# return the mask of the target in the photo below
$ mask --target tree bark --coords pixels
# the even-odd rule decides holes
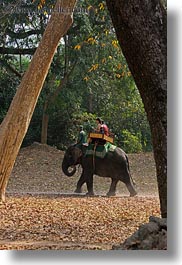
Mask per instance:
[[[142,98],[147,115],[151,130],[157,174],[158,187],[160,200],[161,212],[162,217],[167,217],[167,14],[160,0],[106,0],[116,32],[118,40],[133,76]]]
[[[17,92],[11,104],[7,114],[0,126],[0,200],[4,201],[6,188],[15,160],[19,151],[21,144],[26,133],[35,107],[45,79],[55,52],[60,39],[68,30],[72,23],[72,14],[69,10],[73,10],[76,0],[58,0],[53,13],[47,26],[42,39],[35,53],[27,71],[24,76],[17,90]]]

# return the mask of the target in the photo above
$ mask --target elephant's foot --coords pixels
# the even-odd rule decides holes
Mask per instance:
[[[137,195],[137,192],[135,191],[131,193],[130,192],[130,197],[133,197]]]
[[[81,188],[75,188],[77,189],[73,192],[76,193],[82,193],[82,192]]]
[[[88,193],[87,191],[86,196],[94,196],[95,195],[93,191],[89,192]]]
[[[137,193],[136,191],[131,184],[132,183],[126,183],[127,188],[130,194],[130,197],[133,197],[138,194]]]
[[[116,192],[114,191],[109,191],[109,193],[108,191],[106,195],[109,196],[107,197],[114,196],[116,195]]]

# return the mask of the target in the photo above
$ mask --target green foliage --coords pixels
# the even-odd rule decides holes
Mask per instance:
[[[92,0],[85,1],[81,0],[77,2],[77,10],[86,10],[89,12],[75,12],[73,25],[65,36],[61,40],[54,58],[30,124],[29,129],[22,145],[28,145],[35,141],[40,141],[41,135],[41,127],[43,111],[46,102],[49,102],[45,113],[49,115],[48,136],[48,144],[57,146],[62,149],[74,142],[77,137],[78,131],[78,127],[81,123],[88,134],[95,125],[95,118],[98,116],[103,119],[115,135],[116,144],[128,152],[133,152],[150,151],[152,147],[149,127],[142,101],[125,59],[120,48],[104,1]],[[17,47],[22,48],[36,48],[46,25],[48,18],[46,14],[26,16],[22,14],[14,14],[11,16],[6,16],[1,24],[2,32],[0,37],[3,42],[6,38],[4,45],[13,48]],[[14,94],[15,94],[17,85],[20,80],[14,73],[10,73],[5,63],[0,71],[0,103],[0,118],[0,122],[3,119]],[[14,67],[18,72],[23,73],[25,72],[31,59],[31,55],[20,56],[7,54],[0,57],[4,61]],[[19,31],[19,35],[30,30],[38,30],[37,34],[17,39],[11,33],[11,37],[5,38],[8,32]],[[54,94],[61,84],[62,81],[66,75],[69,75],[67,82],[61,88],[53,101],[52,99]],[[39,1],[33,2],[37,6]],[[71,73],[72,66],[74,68]]]
[[[141,141],[140,139],[141,137],[134,135],[126,129],[124,129],[121,133],[123,140],[124,138],[123,143],[123,149],[128,153],[137,153],[142,151],[143,150],[142,147]]]
[[[16,91],[16,86],[17,88],[18,82],[19,80],[15,77],[11,76],[5,69],[1,69],[0,74],[0,123],[1,123],[10,105]]]

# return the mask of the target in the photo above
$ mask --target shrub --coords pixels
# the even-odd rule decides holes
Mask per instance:
[[[125,152],[130,153],[137,153],[142,151],[142,145],[139,137],[135,135],[134,135],[129,131],[125,129],[125,130],[122,131],[123,143],[123,150],[124,148]]]

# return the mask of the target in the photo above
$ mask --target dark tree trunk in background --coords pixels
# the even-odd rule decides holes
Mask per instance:
[[[116,32],[118,40],[133,76],[142,98],[147,115],[151,130],[153,143],[154,155],[156,165],[158,186],[160,200],[161,212],[162,217],[167,217],[167,13],[160,1],[161,0],[106,0]]]
[[[48,110],[49,106],[55,103],[55,101],[64,85],[66,85],[68,81],[71,74],[72,74],[77,62],[76,60],[75,63],[74,63],[69,71],[69,72],[65,72],[64,75],[63,79],[61,80],[59,85],[57,87],[52,94],[48,95],[48,96],[44,103],[43,111],[42,122],[41,139],[41,143],[43,144],[47,144],[48,133],[49,117],[49,112]],[[55,81],[54,79],[51,81]],[[68,71],[68,69],[66,70]]]
[[[43,144],[47,144],[48,128],[49,119],[49,115],[47,113],[48,103],[47,99],[44,104],[43,110],[42,123],[41,138],[41,143]]]

